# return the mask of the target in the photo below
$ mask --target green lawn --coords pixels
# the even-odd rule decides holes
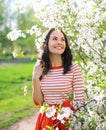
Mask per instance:
[[[32,96],[32,84],[31,80],[32,76],[32,68],[33,70],[34,63],[31,63],[27,62],[29,63],[17,64],[12,64],[0,65],[0,128],[6,127],[10,124],[20,119],[20,118],[34,114],[37,109],[33,103]],[[27,92],[28,90],[26,97],[24,94],[24,86],[27,85]]]

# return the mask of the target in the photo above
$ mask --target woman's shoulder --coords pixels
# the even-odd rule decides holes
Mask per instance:
[[[74,62],[72,62],[71,68],[72,70],[76,69],[80,69],[80,67],[78,63]]]
[[[72,67],[76,67],[79,66],[77,62],[72,62]]]

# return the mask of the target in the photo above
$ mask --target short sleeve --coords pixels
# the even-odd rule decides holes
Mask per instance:
[[[33,101],[36,106],[41,105],[43,105],[44,101],[44,99],[40,105],[37,101],[36,102],[33,98]]]
[[[75,97],[75,100],[84,100],[84,93],[85,87],[83,78],[81,70],[79,66],[77,66],[79,65],[75,63],[73,66],[73,86],[72,84]]]

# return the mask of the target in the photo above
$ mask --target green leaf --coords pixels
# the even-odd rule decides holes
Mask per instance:
[[[47,124],[46,128],[49,130],[53,130],[53,127],[52,126],[48,126]]]
[[[69,100],[73,100],[74,98],[74,94],[70,94],[68,95],[69,99]]]
[[[69,128],[71,123],[71,121],[69,119],[65,124],[66,127]]]

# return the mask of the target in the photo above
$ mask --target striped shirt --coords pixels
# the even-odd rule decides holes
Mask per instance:
[[[64,70],[63,66],[56,66],[51,68],[47,74],[43,76],[41,81],[40,83],[42,92],[44,97],[44,101],[47,103],[60,103],[66,100],[67,98],[68,100],[68,95],[72,93],[75,95],[75,99],[78,100],[83,100],[84,98],[84,84],[82,76],[82,73],[79,66],[77,65],[79,64],[73,63],[69,72],[65,74],[63,74],[63,68]]]

